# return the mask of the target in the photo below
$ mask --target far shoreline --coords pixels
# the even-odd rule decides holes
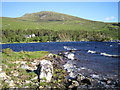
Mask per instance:
[[[111,41],[57,41],[60,42],[118,42],[119,44],[120,40],[113,40]],[[53,41],[49,41],[47,42],[15,42],[9,43],[11,42],[5,43],[1,43],[0,41],[0,44],[13,44],[26,43],[48,43]]]

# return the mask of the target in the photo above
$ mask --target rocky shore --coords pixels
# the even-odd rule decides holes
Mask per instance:
[[[76,59],[73,51],[72,53],[70,49],[70,52],[66,51],[68,52],[64,52],[57,54],[61,56],[62,56],[64,60],[67,59],[67,64],[66,62],[64,66],[63,64],[65,70],[69,73],[68,76],[70,78],[67,78],[68,80],[76,82],[76,85],[75,85],[72,83],[69,87],[70,89],[72,84],[72,88],[76,86],[77,89],[100,89],[98,88],[105,89],[118,89],[120,88],[120,84],[119,80],[118,75],[105,75],[99,74],[88,68],[84,67],[77,67],[77,59]]]
[[[2,82],[0,85],[1,88],[2,86],[2,89],[9,88],[34,88],[38,89],[43,88],[47,90],[48,88],[50,89],[54,88],[63,90],[66,89],[72,89],[79,90],[86,89],[84,90],[93,89],[97,89],[95,90],[102,89],[107,89],[116,90],[120,88],[120,85],[119,80],[117,75],[111,76],[112,75],[106,76],[100,75],[96,73],[92,70],[85,67],[78,67],[76,64],[77,59],[75,57],[74,52],[70,51],[66,51],[68,52],[60,52],[56,54],[49,53],[43,57],[35,59],[28,59],[30,58],[21,59],[14,61],[8,61],[7,64],[3,62],[2,65],[2,67],[0,67],[0,77]]]

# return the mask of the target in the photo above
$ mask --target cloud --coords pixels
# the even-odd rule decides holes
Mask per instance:
[[[109,21],[115,19],[115,17],[113,16],[109,16],[111,17],[105,17],[104,20]]]

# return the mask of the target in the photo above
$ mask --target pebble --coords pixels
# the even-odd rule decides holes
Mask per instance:
[[[2,71],[2,67],[0,67],[0,73]]]
[[[85,67],[80,67],[80,69],[88,69]]]
[[[20,67],[23,69],[28,69],[30,67],[28,65],[24,64],[23,63]]]
[[[51,53],[47,55],[49,56],[47,57],[53,57],[53,54]]]
[[[35,66],[39,63],[36,62],[32,62],[30,63]]]
[[[35,80],[39,78],[37,76],[33,78],[30,80]]]
[[[3,72],[0,72],[0,78],[3,79],[9,79],[10,77],[5,74],[7,73]]]
[[[26,64],[26,61],[20,61],[21,64]]]
[[[32,82],[27,80],[24,82],[28,83]]]
[[[91,76],[94,80],[96,78],[97,79],[101,78],[98,76],[100,75],[92,74]]]
[[[20,73],[16,72],[12,75],[15,76],[19,76],[19,74]]]
[[[74,60],[74,55],[75,54],[71,53],[67,55],[67,58],[73,60]]]
[[[9,80],[9,85],[10,87],[14,87],[15,85],[13,80],[11,80],[10,82]]]
[[[69,76],[73,78],[76,78],[77,74],[76,75],[73,71],[69,73]]]

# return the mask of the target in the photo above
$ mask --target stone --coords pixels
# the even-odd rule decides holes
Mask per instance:
[[[26,64],[26,61],[20,61],[21,64]]]
[[[43,86],[39,86],[39,88],[45,88]]]
[[[68,54],[67,58],[68,56],[68,59],[74,60],[74,55],[75,54],[71,53],[69,54]]]
[[[51,52],[50,54],[49,52],[48,57],[53,57],[54,56]]]
[[[31,66],[33,67],[29,67],[26,69],[33,71],[38,68],[35,66]]]
[[[109,80],[108,79],[107,84],[112,84],[112,82],[113,81]]]
[[[107,80],[105,79],[101,80],[100,79],[101,84],[105,84],[103,85],[107,84]]]
[[[16,62],[11,62],[17,64],[22,62],[20,61],[14,61]]]
[[[31,62],[31,64],[35,66],[36,65],[39,63],[35,62]]]
[[[70,87],[67,88],[75,88],[79,86],[79,83],[77,81],[73,80],[72,79],[72,84],[68,86]]]
[[[25,86],[24,88],[29,88],[29,86]]]
[[[71,64],[73,63],[68,61],[64,66],[63,64],[64,69],[70,69],[74,68],[73,64]]]
[[[18,72],[14,72],[13,75],[14,76],[19,76],[19,73]]]
[[[89,79],[86,78],[82,80],[81,79],[81,83],[89,85],[91,85],[91,83]]]
[[[72,83],[72,85],[77,86],[79,86],[79,83],[77,81],[73,80]]]
[[[0,66],[0,73],[2,70],[2,66]]]
[[[10,77],[5,74],[7,73],[3,72],[0,72],[0,78],[3,79],[9,79]]]
[[[27,83],[27,84],[32,82],[27,80],[24,82]]]
[[[3,65],[6,69],[7,68],[9,67],[5,64],[2,64],[2,67]]]
[[[41,67],[40,74],[40,79],[46,79],[46,82],[50,82],[52,77],[53,71],[53,67],[52,63],[48,60],[41,60],[40,63]]]
[[[76,78],[77,80],[77,81],[81,82],[81,80],[85,79],[85,76],[84,76],[80,74],[79,75],[78,74]]]
[[[15,85],[13,80],[9,81],[9,87],[14,87]]]
[[[76,56],[72,53],[65,52],[65,57],[66,57],[71,60],[74,60],[74,56]]]
[[[69,76],[73,78],[76,78],[77,74],[74,72],[70,72]]]
[[[86,67],[82,67],[79,69],[88,69]]]
[[[23,63],[20,67],[23,69],[28,69],[30,67],[28,65],[24,64]]]
[[[90,76],[94,79],[99,79],[100,78],[99,75],[93,74]]]

